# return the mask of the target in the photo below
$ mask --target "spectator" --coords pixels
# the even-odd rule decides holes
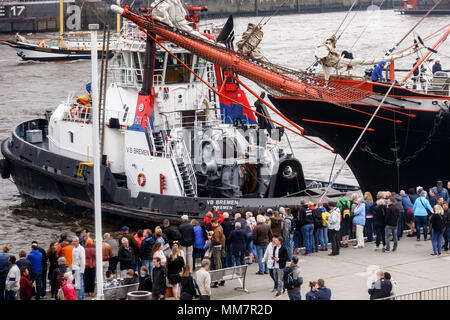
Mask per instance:
[[[179,226],[179,230],[181,234],[181,238],[179,242],[179,243],[181,247],[180,249],[184,252],[184,256],[186,257],[186,261],[185,261],[192,269],[193,265],[193,250],[194,234],[194,230],[192,224],[190,224],[188,220],[189,220],[187,215],[184,215],[181,217],[182,221],[181,225]]]
[[[94,247],[94,241],[90,238],[88,238],[85,243],[85,262],[84,283],[84,287],[86,295],[89,296],[94,297],[95,288],[96,270],[96,250]]]
[[[241,224],[241,229],[245,231],[246,232],[249,227],[247,224],[247,220],[243,218],[242,218],[240,213],[236,213],[235,216],[235,223],[238,222]]]
[[[288,259],[290,260],[292,259],[293,249],[293,235],[295,228],[294,218],[293,216],[290,208],[286,208],[285,211],[285,217],[283,222],[282,233],[283,241],[283,245],[287,248],[288,252]],[[269,242],[272,237],[269,237]],[[258,261],[259,259],[259,253],[258,255]]]
[[[108,269],[108,268],[110,261],[114,256],[112,249],[110,244],[103,239],[102,242],[102,263],[103,275]]]
[[[187,264],[185,264],[182,271],[181,276],[181,287],[180,300],[193,300],[193,297],[197,297],[194,284],[193,279],[190,272],[190,266]]]
[[[328,251],[328,227],[329,225],[328,220],[330,216],[330,214],[323,205],[318,207],[318,211],[321,212],[322,223],[322,227],[320,233],[320,244],[321,248],[318,250],[324,251]]]
[[[8,259],[9,267],[10,265],[9,270],[6,278],[5,289],[5,300],[11,301],[13,300],[17,300],[18,295],[20,288],[20,278],[21,276],[20,271],[16,264],[16,257],[12,255],[10,255]]]
[[[306,293],[306,300],[316,300],[315,293],[318,289],[318,286],[316,281],[310,281],[309,283],[310,291]]]
[[[253,229],[252,234],[253,241],[256,246],[256,254],[257,252],[259,270],[256,274],[260,275],[269,273],[266,261],[263,265],[262,261],[265,253],[266,248],[271,240],[273,236],[271,229],[269,225],[265,224],[265,218],[261,215],[257,215],[257,226]],[[285,235],[287,240],[290,237],[288,230]]]
[[[118,259],[120,263],[121,277],[123,280],[126,276],[126,274],[129,268],[134,270],[135,264],[135,257],[133,249],[129,244],[129,240],[125,237],[121,237],[122,244],[119,249],[118,255]]]
[[[137,243],[137,246],[139,249],[142,243],[142,240],[145,238],[143,234],[143,230],[139,229],[133,237],[136,243]]]
[[[443,197],[443,200],[447,202],[449,201],[449,194],[447,190],[443,187],[443,183],[440,179],[439,181],[437,181],[436,185],[433,189],[437,197]]]
[[[38,245],[34,240],[32,243],[32,251],[28,254],[27,258],[31,263],[31,270],[30,279],[32,283],[35,282],[36,292],[36,300],[40,300],[41,293],[42,279],[42,260],[43,258],[41,253],[38,249]]]
[[[72,260],[72,271],[74,276],[75,282],[74,288],[77,292],[77,300],[83,300],[85,296],[84,291],[84,275],[86,263],[86,256],[84,247],[80,245],[78,237],[73,237],[72,240],[73,245]]]
[[[409,227],[410,231],[407,237],[414,237],[415,235],[414,221],[413,208],[413,203],[411,202],[411,198],[406,194],[404,190],[400,190],[400,194],[402,202],[402,205],[405,211],[404,216],[406,225]]]
[[[5,300],[5,296],[4,296],[6,280],[9,269],[9,265],[8,260],[10,256],[11,256],[9,252],[10,250],[10,246],[6,244],[2,246],[2,253],[0,253],[0,301],[1,301]]]
[[[118,258],[118,251],[119,247],[117,243],[118,242],[113,239],[112,239],[109,233],[105,233],[104,236],[104,242],[106,242],[111,248],[112,253],[112,257],[109,257],[108,264],[108,270],[113,271],[111,272],[115,275],[117,270]]]
[[[47,280],[48,262],[47,264],[48,259],[47,254],[45,250],[39,246],[37,241],[35,241],[31,242],[37,245],[37,251],[38,249],[42,256],[42,263],[41,282],[41,290],[40,295],[41,297],[45,297],[47,289]]]
[[[222,243],[222,237],[224,237],[223,233],[223,229],[219,224],[217,220],[213,219],[212,221],[211,219],[211,225],[214,230],[214,233],[212,239],[211,239],[213,247],[212,251],[214,263],[215,270],[223,268],[222,267],[221,255]]]
[[[283,287],[283,281],[284,269],[286,265],[287,259],[288,257],[286,248],[282,246],[282,239],[283,238],[279,237],[275,239],[275,242],[276,246],[274,247],[272,259],[274,260],[274,277],[278,282],[278,288],[276,296],[277,297],[281,296]]]
[[[439,71],[442,71],[442,67],[440,63],[440,60],[439,59],[435,59],[435,62],[432,67],[432,73],[434,74]],[[445,200],[448,201],[448,200],[449,199]]]
[[[162,227],[163,232],[166,236],[170,247],[172,247],[174,241],[180,242],[181,236],[182,236],[179,230],[176,226],[171,225],[169,220],[168,219],[164,219],[163,222],[163,229]]]
[[[68,270],[66,271],[71,271],[72,269],[72,258],[73,244],[68,240],[67,239],[67,233],[63,232],[60,236],[60,240],[57,248],[57,252],[59,257],[64,257],[66,261],[66,266]]]
[[[206,230],[202,227],[196,219],[194,219],[190,222],[193,226],[194,233],[193,254],[193,260],[194,258],[193,266],[193,270],[195,270],[195,259],[199,257],[202,261],[205,253],[204,247],[205,245],[205,240],[207,236],[206,234]]]
[[[348,247],[348,243],[351,232],[352,227],[351,220],[351,202],[344,196],[337,202],[336,206],[339,208],[341,215],[341,223],[340,232],[342,239],[342,244],[341,246],[345,248]]]
[[[64,294],[64,299],[67,300],[77,300],[76,291],[73,285],[73,282],[74,278],[71,271],[64,273],[64,279],[62,286],[62,290]],[[79,239],[77,243],[78,247],[82,247],[79,244]]]
[[[392,290],[392,286],[391,281],[384,279],[384,272],[380,270],[376,273],[378,278],[375,282],[374,281],[368,291],[371,300],[379,299],[389,297]]]
[[[55,240],[55,242],[51,242],[48,249],[47,250],[46,255],[49,262],[48,274],[47,279],[48,279],[50,283],[55,269],[58,268],[58,259],[57,248],[58,244]],[[56,297],[53,295],[53,291],[52,289],[50,290],[51,294],[51,298],[52,298]]]
[[[172,251],[168,260],[167,267],[168,265],[167,272],[168,283],[172,285],[172,294],[175,300],[179,300],[178,293],[178,287],[181,280],[180,273],[182,272],[185,262],[183,258],[180,253],[181,249],[176,246],[173,246]]]
[[[274,236],[279,237],[282,235],[282,221],[283,221],[280,215],[279,211],[274,211],[272,217],[270,217],[270,225],[271,231]]]
[[[377,199],[376,204],[373,208],[374,216],[373,220],[375,233],[376,235],[376,243],[375,241],[376,246],[375,251],[379,250],[379,246],[381,242],[383,245],[382,249],[384,252],[386,243],[385,234],[385,229],[386,223],[385,219],[386,207],[383,199]]]
[[[432,230],[431,235],[432,244],[433,252],[431,255],[441,255],[442,242],[442,238],[445,230],[445,222],[443,216],[444,212],[443,208],[439,205],[434,205],[434,212],[432,215],[430,222],[430,226]]]
[[[122,244],[122,239],[125,238],[128,240],[128,246],[132,248],[134,256],[139,250],[139,247],[136,241],[133,236],[129,233],[129,229],[126,225],[121,228],[122,234],[119,238],[118,241],[119,248]]]
[[[314,226],[313,213],[313,209],[309,206],[308,206],[304,200],[301,199],[302,209],[299,213],[299,217],[298,217],[304,243],[306,251],[302,254],[306,256],[307,255],[313,252],[313,232]]]
[[[151,292],[152,290],[152,278],[150,274],[149,273],[149,268],[148,270],[147,266],[143,265],[140,270],[140,283],[138,289],[140,291],[146,291]],[[153,266],[153,261],[152,264]]]
[[[20,269],[21,278],[20,279],[20,287],[19,292],[20,300],[31,300],[32,296],[32,284],[28,277],[29,275],[29,271],[26,266],[22,266]]]
[[[414,204],[417,199],[419,196],[418,192],[413,188],[409,188],[408,192],[408,196],[410,199],[412,204]]]
[[[397,292],[397,284],[395,280],[393,279],[392,278],[389,272],[384,272],[384,276],[385,280],[390,281],[391,283],[392,288],[390,294],[390,296],[395,296]]]
[[[166,273],[165,269],[162,265],[161,262],[161,258],[158,256],[153,255],[153,275],[152,280],[153,278],[152,291],[152,300],[165,300],[166,286]],[[156,248],[156,243],[155,246]]]
[[[81,246],[85,247],[87,239],[89,239],[89,234],[88,229],[85,228],[81,230],[78,236],[80,243]]]
[[[328,219],[329,238],[331,243],[332,250],[333,251],[327,255],[331,256],[339,255],[340,246],[339,243],[340,220],[341,216],[340,210],[337,206],[336,208],[336,204],[333,200],[328,203],[328,206],[330,210],[330,215]]]
[[[257,223],[255,217],[253,217],[253,213],[249,211],[246,214],[247,228],[245,229],[247,238],[247,247],[249,254],[250,258],[249,256],[251,262],[257,262],[257,256],[256,247],[253,241],[252,233]]]
[[[225,246],[225,262],[224,267],[232,267],[233,265],[232,260],[233,262],[229,238],[231,232],[233,231],[234,227],[228,212],[223,212],[224,220],[221,225],[223,229],[225,238],[226,239]]]
[[[312,202],[309,205],[313,211],[313,226],[314,224],[313,231],[313,242],[314,244],[313,249],[314,253],[319,251],[320,239],[321,230],[323,225],[322,218],[322,208],[320,208],[320,210],[314,206]]]
[[[56,299],[57,299],[57,295],[58,291],[62,287],[64,280],[64,275],[67,271],[66,265],[66,261],[64,257],[59,257],[58,260],[58,267],[53,270],[52,277],[50,282],[51,290],[51,296]]]
[[[386,247],[383,252],[390,252],[390,239],[391,233],[394,243],[392,252],[396,251],[398,244],[397,227],[399,216],[399,210],[397,206],[395,206],[395,199],[391,196],[388,200],[388,206],[386,210],[385,221],[386,226],[385,227],[385,235]]]
[[[397,225],[397,236],[398,240],[402,239],[405,222],[405,210],[402,203],[402,197],[394,192],[391,192],[392,196],[391,196],[394,200],[394,204],[392,204],[396,207],[399,214]]]
[[[233,266],[245,265],[246,238],[245,232],[241,228],[241,223],[236,221],[235,225],[235,229],[231,232],[229,237],[232,253],[233,258],[232,260]]]
[[[315,300],[330,300],[331,298],[331,290],[325,286],[325,284],[324,279],[318,279],[317,284],[316,290],[314,294],[315,298]]]
[[[199,299],[202,300],[210,300],[211,292],[211,279],[210,275],[208,271],[210,266],[210,264],[209,260],[205,259],[201,261],[201,269],[196,272],[196,283],[197,283],[200,295]]]
[[[272,240],[268,245],[265,252],[262,262],[266,264],[267,262],[268,271],[269,269],[269,274],[272,279],[274,283],[274,287],[272,291],[273,292],[279,291],[278,290],[278,281],[274,276],[274,262],[276,262],[272,259],[273,255],[274,248],[276,245],[276,237],[272,237]]]
[[[219,225],[220,224],[224,221],[224,216],[218,211],[216,206],[213,206],[207,213],[204,218],[204,225],[207,231],[213,231],[211,224],[212,219],[216,219]]]
[[[298,257],[293,255],[290,266],[285,268],[283,278],[284,287],[287,291],[289,299],[292,300],[301,300],[301,294],[300,289],[302,282],[303,284],[303,279],[301,270],[297,264],[298,262]]]
[[[437,203],[437,197],[433,188],[430,188],[429,190],[429,194],[428,199],[431,206],[432,207],[434,207]]]
[[[163,232],[161,228],[162,227],[157,226],[156,228],[155,226],[155,241],[158,242],[159,242],[164,246],[166,243],[169,244],[169,242],[166,235]]]
[[[147,268],[147,272],[151,279],[153,266],[152,263],[153,261],[152,250],[155,243],[155,239],[152,236],[152,231],[149,229],[145,229],[143,232],[144,239],[142,240],[140,248],[140,256],[142,260],[142,265],[146,267]]]
[[[357,249],[358,248],[363,248],[364,246],[364,238],[363,233],[364,227],[366,223],[365,218],[366,215],[365,204],[362,199],[357,199],[356,202],[357,205],[354,210],[353,217],[353,224],[356,225],[356,233],[357,243],[353,248]]]
[[[126,275],[125,278],[123,282],[123,285],[130,285],[138,283],[138,278],[135,273],[134,269],[129,269],[126,271]]]
[[[134,243],[135,241],[136,247],[132,249],[134,249],[135,257],[135,270],[136,274],[140,275],[140,268],[142,265],[142,263],[140,253],[140,249],[143,238],[144,240],[143,230],[139,229],[135,235],[133,237]]]
[[[113,288],[118,286],[119,285],[114,273],[110,270],[107,270],[105,275],[106,277],[103,285],[104,289]]]
[[[373,240],[373,213],[372,208],[374,204],[373,201],[372,195],[369,191],[364,193],[365,214],[365,219],[366,217],[365,224],[365,233],[367,237],[367,242],[372,242]]]
[[[427,223],[428,209],[431,213],[432,208],[428,200],[426,199],[427,193],[426,191],[421,191],[420,195],[414,203],[413,210],[416,226],[415,224],[417,239],[417,241],[420,241],[420,233],[421,227],[423,228],[424,240],[425,242],[427,239]]]
[[[444,202],[443,207],[444,213],[443,217],[446,229],[444,233],[444,240],[445,238],[444,247],[444,252],[445,250],[448,254],[449,253],[448,249],[449,249],[450,231],[450,212],[448,204],[448,202]]]
[[[26,259],[27,255],[25,250],[20,250],[19,253],[19,260],[15,261],[20,270],[22,266],[24,266],[29,270],[31,270],[31,263],[27,258]]]

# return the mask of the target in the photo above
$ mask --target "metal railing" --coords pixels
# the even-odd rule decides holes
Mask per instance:
[[[378,300],[450,300],[450,285],[444,285],[446,286],[441,286],[428,289],[401,294],[396,295],[385,298],[377,299]]]

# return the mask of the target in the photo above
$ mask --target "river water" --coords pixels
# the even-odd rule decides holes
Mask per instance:
[[[84,84],[90,81],[90,62],[58,63],[21,63],[14,50],[5,46],[0,46],[0,141],[8,137],[13,126],[22,121],[43,116],[45,109],[53,109],[71,93],[76,94],[84,93]],[[84,226],[93,231],[93,215],[75,216],[52,209],[39,209],[24,205],[15,185],[9,180],[0,180],[0,244],[9,243],[12,247],[12,252],[16,254],[21,249],[29,249],[32,240],[37,240],[46,248],[51,241],[55,240],[63,230],[72,233]],[[317,14],[297,14],[271,17],[268,23],[263,26],[264,36],[261,46],[263,54],[272,62],[294,68],[306,68],[314,62],[314,47],[327,37],[335,32],[346,12]],[[340,31],[345,30],[338,43],[338,50],[351,50],[355,57],[382,57],[387,49],[392,48],[420,18],[419,17],[398,15],[391,10],[381,11],[368,10],[350,14]],[[328,180],[334,157],[331,153],[293,134],[288,133],[295,155],[302,163],[306,178]],[[415,30],[422,38],[448,23],[448,16],[430,16]],[[235,33],[237,42],[249,22],[259,23],[262,17],[235,17]],[[450,69],[450,48],[444,43],[439,54],[443,68]],[[336,182],[357,184],[350,170],[345,168]],[[120,225],[112,220],[104,219],[103,230],[114,233],[120,229]],[[416,56],[405,59],[396,64],[396,68],[410,68]],[[411,36],[403,43],[404,47],[413,43]],[[224,23],[225,19],[201,22]],[[342,164],[342,159],[338,157],[335,170]],[[246,81],[250,86],[259,92],[258,86]],[[364,69],[359,69],[354,73],[361,75]],[[431,46],[436,37],[426,43]],[[277,116],[273,117],[284,124]],[[250,101],[256,100],[249,96]]]

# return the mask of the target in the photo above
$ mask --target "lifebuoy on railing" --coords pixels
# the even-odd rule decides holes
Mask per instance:
[[[142,173],[141,172],[138,176],[137,181],[140,186],[145,186],[146,180],[146,178],[144,174]]]
[[[78,106],[72,106],[70,110],[70,115],[72,119],[79,117],[79,111]]]

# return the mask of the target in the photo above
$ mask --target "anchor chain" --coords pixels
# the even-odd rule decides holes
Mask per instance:
[[[387,159],[382,157],[376,153],[372,151],[370,147],[367,145],[360,149],[360,150],[364,152],[368,152],[373,158],[385,164],[390,165],[397,165],[398,167],[411,161],[416,158],[419,154],[423,152],[429,144],[436,133],[437,129],[441,123],[445,115],[449,111],[441,107],[439,111],[436,115],[434,120],[434,124],[427,138],[418,150],[417,150],[411,155],[401,160],[400,159],[392,160]]]

